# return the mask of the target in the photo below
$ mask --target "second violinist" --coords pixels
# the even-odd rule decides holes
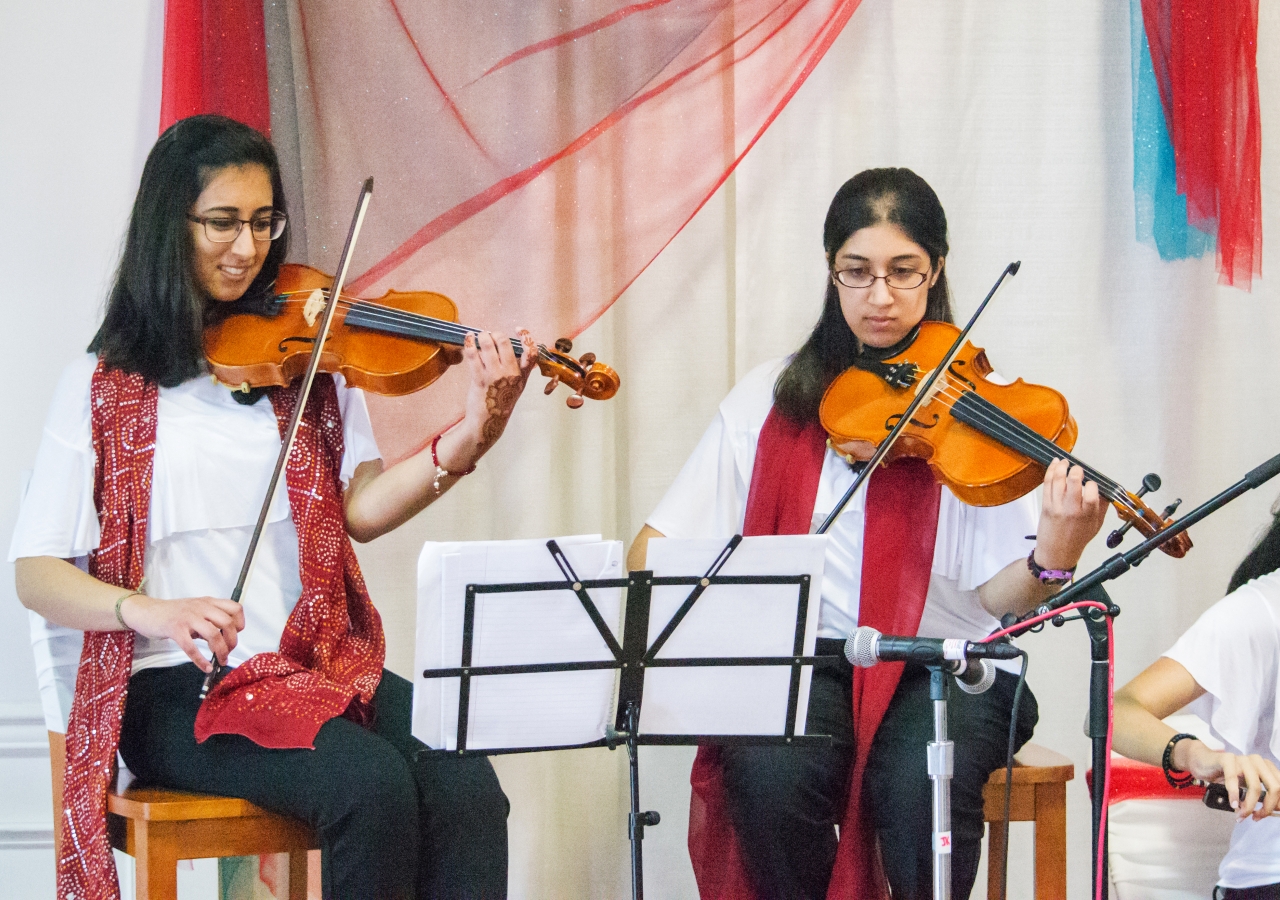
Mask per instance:
[[[401,525],[467,474],[502,433],[537,353],[517,359],[509,340],[489,334],[468,335],[462,353],[470,377],[464,419],[417,455],[385,468],[372,434],[363,394],[336,375],[316,379],[286,472],[265,526],[242,605],[229,601],[298,392],[296,386],[267,389],[266,396],[236,394],[209,378],[202,344],[206,326],[273,281],[286,254],[288,222],[277,155],[261,133],[221,116],[195,116],[162,133],[145,163],[120,266],[90,352],[68,366],[57,388],[10,551],[21,601],[55,626],[86,632],[69,725],[58,897],[107,897],[115,881],[102,806],[117,747],[133,774],[161,787],[238,797],[307,822],[320,838],[325,898],[494,898],[506,896],[508,803],[491,764],[483,757],[417,761],[422,744],[410,734],[411,684],[383,668],[385,638],[349,540],[369,541]],[[199,691],[214,658],[232,668],[202,706]]]
[[[856,476],[850,465],[828,445],[818,408],[826,388],[862,354],[884,360],[900,352],[921,320],[952,321],[944,264],[948,247],[946,216],[933,189],[907,168],[864,170],[840,188],[829,207],[823,237],[829,276],[821,318],[796,354],[755,368],[737,385],[632,546],[628,568],[643,569],[647,540],[657,536],[692,538],[808,533],[822,522]],[[864,669],[856,707],[851,668],[817,667],[813,672],[807,729],[835,737],[830,749],[732,746],[700,749],[693,773],[694,802],[704,813],[691,818],[690,849],[703,898],[805,898],[882,896],[873,843],[878,836],[884,874],[895,898],[928,898],[932,892],[931,795],[924,750],[934,731],[927,669],[909,665],[900,674],[891,665]],[[1061,588],[1104,520],[1106,505],[1080,468],[1057,461],[1046,470],[1041,507],[1032,494],[999,507],[969,507],[936,483],[925,462],[907,457],[876,472],[830,530],[819,611],[818,654],[842,655],[844,639],[862,624],[890,634],[978,640],[991,633],[1004,613],[1023,614]],[[982,786],[1005,758],[1016,676],[1006,669],[987,693],[951,693],[948,732],[954,742],[952,895],[968,898],[976,875],[983,829]],[[1015,732],[1018,747],[1029,739],[1038,714],[1029,693],[1022,700]],[[716,846],[728,833],[741,851],[735,857]]]

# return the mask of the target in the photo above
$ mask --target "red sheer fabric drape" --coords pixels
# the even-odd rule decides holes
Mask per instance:
[[[285,52],[254,43],[251,1],[168,0],[163,124],[197,111],[221,111],[264,128],[259,101],[269,57],[271,117],[279,133],[283,115],[296,135],[296,158],[281,154],[300,174],[301,196],[289,196],[296,246],[317,267],[334,266],[360,182],[372,174],[377,192],[354,260],[352,290],[373,298],[390,288],[439,290],[457,301],[465,322],[496,331],[527,327],[543,342],[576,334],[601,315],[711,196],[816,65],[856,8],[858,0],[691,0],[471,3],[390,1],[355,4],[318,0],[271,6],[266,27]],[[461,414],[462,380],[457,371],[446,374],[435,388],[407,398],[370,398],[381,450],[390,461],[405,456]],[[201,70],[191,71],[198,46]],[[249,82],[261,72],[261,92]]]
[[[1193,226],[1212,233],[1216,222],[1220,281],[1248,289],[1253,275],[1261,273],[1261,135],[1256,60],[1258,0],[1142,0],[1143,20],[1175,156],[1177,189],[1187,197],[1187,217]]]
[[[164,130],[181,118],[202,113],[220,113],[248,124],[269,135],[271,126],[262,0],[166,0],[160,130]]]

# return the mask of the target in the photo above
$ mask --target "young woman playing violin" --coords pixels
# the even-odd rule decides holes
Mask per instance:
[[[808,533],[825,518],[855,477],[853,468],[829,446],[817,412],[825,389],[861,355],[880,360],[902,352],[921,320],[952,320],[944,263],[948,248],[945,214],[932,188],[908,169],[877,169],[859,173],[838,190],[827,214],[823,238],[830,274],[822,316],[805,344],[791,357],[762,365],[748,374],[721,404],[718,415],[633,544],[628,565],[640,570],[649,538]],[[927,898],[932,890],[931,797],[924,750],[933,733],[927,669],[883,664],[867,669],[814,668],[808,716],[808,732],[835,736],[830,749],[729,746],[701,750],[695,767],[690,849],[703,898],[865,898],[883,895],[874,843],[894,898]],[[1047,467],[1041,510],[1033,496],[990,509],[967,506],[937,484],[923,462],[904,458],[876,472],[830,530],[820,604],[818,654],[842,655],[844,639],[861,624],[888,633],[977,640],[992,632],[1003,613],[1023,613],[1060,588],[1101,525],[1106,510],[1095,485],[1063,460]],[[951,693],[949,734],[955,743],[952,820],[954,896],[967,898],[975,878],[983,829],[982,786],[1005,757],[1016,676],[1002,670],[992,690],[978,696]],[[1017,745],[1029,739],[1038,714],[1029,695],[1019,707]]]
[[[10,552],[23,604],[57,625],[86,632],[68,738],[59,897],[113,896],[115,880],[102,811],[107,776],[118,749],[132,773],[160,786],[241,797],[308,822],[321,837],[325,898],[500,897],[506,893],[506,799],[487,759],[415,760],[422,745],[410,735],[411,685],[383,668],[384,642],[380,620],[369,600],[348,536],[368,542],[407,521],[465,475],[501,435],[537,353],[523,353],[523,365],[502,335],[467,337],[462,356],[471,376],[464,420],[422,452],[387,469],[380,460],[362,393],[335,376],[317,377],[241,603],[225,599],[235,583],[297,395],[296,388],[269,388],[265,402],[249,402],[207,377],[202,342],[204,328],[271,285],[287,252],[287,215],[276,154],[262,134],[221,116],[198,116],[179,122],[162,134],[146,161],[118,272],[89,354],[68,366],[57,389]],[[213,658],[231,667],[203,704],[198,697]]]

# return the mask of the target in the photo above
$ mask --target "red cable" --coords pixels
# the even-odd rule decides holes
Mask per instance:
[[[1102,900],[1102,872],[1104,864],[1105,836],[1107,831],[1112,769],[1111,764],[1114,707],[1114,661],[1113,618],[1107,614],[1106,619],[1108,634],[1108,665],[1107,718],[1105,763],[1102,784],[1102,809],[1098,836],[1097,865],[1094,875],[1095,900]],[[1021,631],[1071,610],[1092,607],[1107,613],[1109,607],[1098,601],[1087,600],[1073,603],[1039,615],[1013,626],[997,631],[978,643],[987,643],[1004,637],[1015,631]]]

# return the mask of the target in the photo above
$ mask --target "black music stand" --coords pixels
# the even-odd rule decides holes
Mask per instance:
[[[642,840],[645,827],[659,824],[658,812],[639,810],[638,746],[647,745],[748,744],[829,745],[829,735],[797,735],[796,727],[802,666],[825,664],[836,657],[802,655],[811,589],[809,575],[781,576],[720,576],[716,574],[741,541],[741,536],[734,536],[704,576],[656,577],[648,570],[631,572],[626,579],[579,580],[560,547],[552,539],[546,545],[566,578],[562,581],[499,584],[470,584],[466,585],[460,667],[423,670],[422,679],[459,678],[459,694],[456,749],[421,751],[433,755],[498,754],[625,745],[628,751],[630,775],[629,839],[631,844],[632,898],[643,898]],[[467,732],[472,680],[486,676],[595,670],[614,669],[619,671],[615,722],[602,738],[584,743],[536,747],[467,749]],[[729,666],[785,666],[791,669],[787,708],[781,735],[641,734],[639,726],[646,670],[654,668],[724,667]],[[476,601],[478,595],[564,590],[566,586],[575,593],[614,658],[608,660],[488,666],[472,666]],[[660,650],[708,587],[716,585],[751,585],[794,584],[797,588],[797,611],[792,656],[657,658]],[[652,587],[690,585],[692,590],[651,646],[648,639]],[[619,644],[588,593],[591,588],[627,588],[623,641]]]

